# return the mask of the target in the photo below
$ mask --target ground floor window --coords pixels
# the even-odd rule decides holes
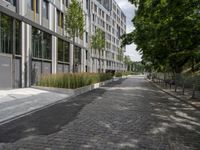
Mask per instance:
[[[81,48],[77,46],[75,46],[74,51],[74,64],[76,65],[81,64]]]
[[[0,53],[14,54],[12,53],[14,53],[18,55],[21,55],[21,45],[20,47],[21,39],[21,31],[20,27],[21,25],[20,21],[17,20],[9,16],[2,13],[0,13]]]
[[[58,39],[57,49],[58,55],[58,61],[63,62],[69,62],[69,53],[70,43],[62,40],[60,39]]]
[[[33,57],[37,58],[46,59],[51,59],[52,57],[51,45],[52,45],[51,39],[51,35],[38,29],[33,27],[32,30],[32,47]]]

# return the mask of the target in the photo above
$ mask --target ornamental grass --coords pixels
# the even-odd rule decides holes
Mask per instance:
[[[55,74],[43,75],[39,80],[37,83],[38,86],[52,87],[61,88],[75,89],[81,87],[89,85],[100,82],[112,79],[112,74],[108,73],[73,73],[62,73],[58,74]]]

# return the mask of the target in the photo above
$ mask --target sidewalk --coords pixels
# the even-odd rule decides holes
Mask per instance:
[[[0,125],[5,123],[16,119],[32,113],[61,102],[66,101],[70,98],[84,93],[100,87],[111,82],[120,80],[122,78],[116,78],[114,79],[108,80],[103,82],[97,83],[79,88],[75,89],[64,89],[60,88],[42,87],[38,87],[26,88],[7,90],[0,90]]]
[[[2,90],[0,90],[0,124],[13,120],[13,118],[18,118],[28,113],[32,113],[32,112],[54,104],[57,102],[59,102],[64,99],[68,98],[70,96],[69,94],[65,94],[49,91],[31,88],[22,88],[22,89]]]
[[[157,83],[150,81],[152,80],[147,80],[151,82],[157,87],[163,91],[174,97],[187,103],[191,105],[199,110],[200,110],[200,91],[196,91],[195,94],[195,98],[192,98],[192,89],[188,89],[186,88],[184,92],[184,96],[182,93],[183,93],[181,88],[179,87],[178,86],[176,93],[174,88],[172,85],[171,90],[169,86],[165,87],[163,83]]]

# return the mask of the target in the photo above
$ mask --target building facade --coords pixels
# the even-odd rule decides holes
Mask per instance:
[[[70,0],[0,0],[0,89],[26,87],[33,85],[42,74],[60,73],[63,72],[98,72],[100,68],[99,64],[101,63],[102,72],[108,72],[121,71],[126,69],[121,58],[123,57],[124,48],[120,49],[120,36],[125,33],[126,27],[126,18],[122,11],[114,0],[80,0],[80,3],[84,11],[85,21],[85,32],[82,39],[76,38],[75,43],[75,47],[72,46],[72,41],[64,29],[64,13],[70,4]],[[105,50],[99,55],[97,50],[91,49],[90,42],[91,44],[91,38],[97,28],[99,28],[105,33],[106,43]]]

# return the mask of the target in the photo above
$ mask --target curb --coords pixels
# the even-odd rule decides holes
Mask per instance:
[[[180,101],[185,102],[183,103],[187,104],[200,111],[200,108],[189,102],[188,101],[177,96],[168,91],[165,90],[161,87],[155,83],[154,84],[151,80],[147,79],[146,80],[148,81],[153,85],[160,90],[173,97],[174,98],[178,99]]]
[[[86,93],[95,89],[97,89],[104,85],[108,84],[109,83],[121,80],[123,78],[113,78],[113,79],[105,81],[98,83],[93,84],[88,86],[86,86],[72,90],[73,89],[65,89],[66,91],[67,92],[71,92],[68,97],[58,100],[55,102],[51,103],[39,108],[35,109],[31,111],[27,112],[24,113],[11,118],[0,122],[0,126],[1,126],[12,121],[19,119],[23,117],[34,113],[42,110],[55,105],[63,102],[66,102],[71,99],[79,95]],[[34,87],[33,85],[33,88],[38,89],[50,91],[59,93],[63,93],[64,95],[63,91],[61,92],[57,91],[58,89],[59,88],[52,88],[38,87]],[[63,90],[64,89],[59,89],[61,90]],[[66,93],[64,93],[66,94],[68,93]]]

